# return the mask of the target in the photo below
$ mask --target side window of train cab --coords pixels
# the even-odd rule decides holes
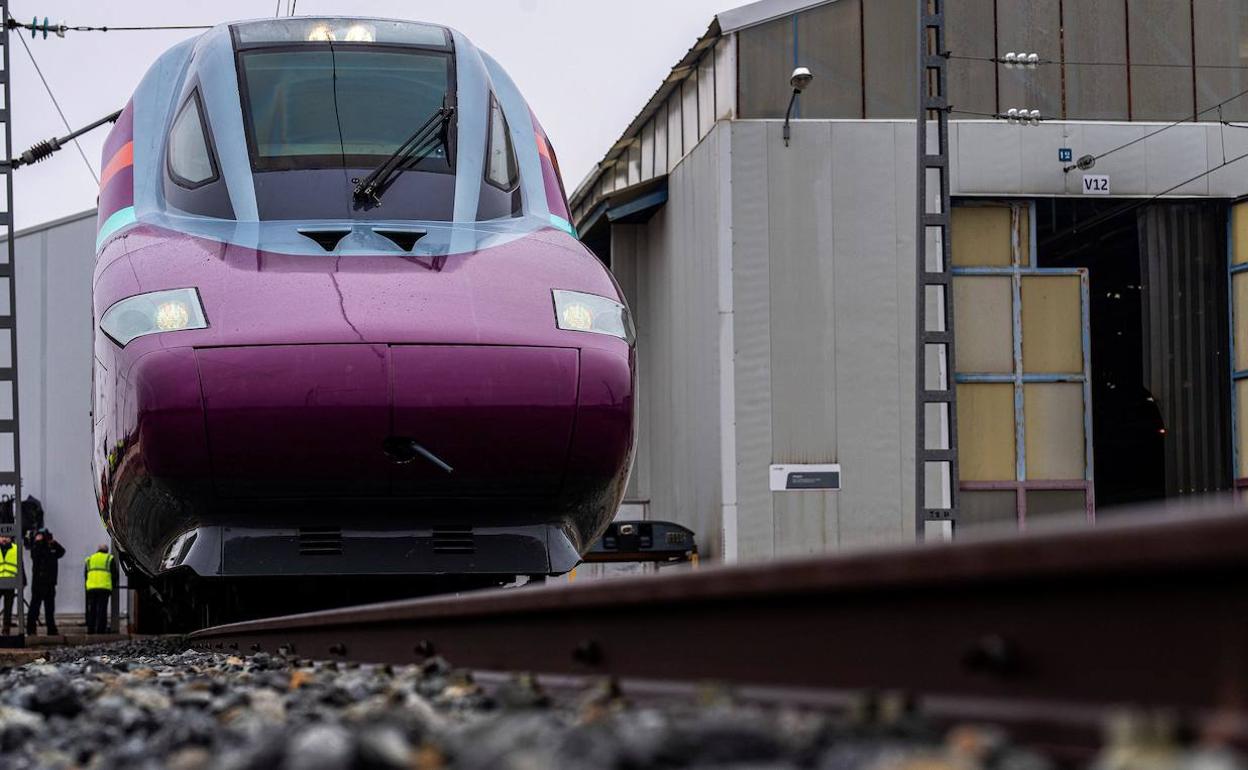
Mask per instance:
[[[199,90],[195,87],[184,101],[172,123],[168,134],[165,191],[166,198],[174,207],[193,214],[232,219],[234,215],[226,187],[222,179],[214,152]]]
[[[491,96],[485,167],[485,184],[481,192],[480,218],[487,219],[518,215],[521,210],[518,163],[511,140],[510,131],[503,111],[497,101]]]

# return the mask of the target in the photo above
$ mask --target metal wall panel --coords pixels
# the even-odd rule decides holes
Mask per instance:
[[[668,160],[668,153],[669,149],[667,107],[666,103],[659,106],[654,118],[654,131],[655,153],[654,164],[656,175],[664,175],[669,171]]]
[[[736,467],[739,557],[743,560],[769,559],[775,552],[775,519],[772,494],[769,490],[768,467],[772,462],[771,318],[769,185],[760,183],[769,177],[767,124],[759,122],[737,122],[730,125],[731,134],[733,301],[734,314]]]
[[[80,612],[85,606],[81,577],[81,559],[107,539],[98,517],[90,469],[91,456],[91,372],[93,358],[91,284],[94,265],[95,211],[17,236],[15,243],[19,318],[18,354],[19,358],[23,493],[39,497],[45,509],[47,524],[66,548],[68,554],[59,564],[58,612]],[[11,464],[11,442],[4,452]]]
[[[861,0],[839,0],[833,3],[814,8],[797,15],[797,64],[810,68],[816,79],[799,99],[798,116],[802,118],[863,118]],[[769,86],[779,89],[788,83],[787,79]]]
[[[674,520],[694,529],[700,549],[711,557],[720,553],[722,532],[719,447],[721,420],[718,397],[718,321],[716,284],[706,278],[715,273],[717,261],[718,195],[722,188],[717,162],[720,147],[715,131],[668,176],[668,202],[644,225],[636,226],[637,292],[640,300],[634,308],[638,330],[649,330],[638,341],[639,401],[650,430],[639,450],[649,456],[638,460],[648,465],[650,512],[654,518]]]
[[[1126,3],[1114,0],[1063,0],[1062,13],[1064,25],[1066,109],[1066,118],[1081,120],[1123,120],[1129,115],[1127,63]]]
[[[1003,54],[1010,51],[1036,53],[1044,60],[1061,61],[1059,0],[997,0],[997,48]],[[999,68],[999,103],[1002,110],[1016,108],[1038,109],[1044,116],[1063,117],[1060,67],[1055,66],[1043,66],[1033,70]]]
[[[959,0],[945,5],[946,41],[948,49],[960,58],[951,60],[948,69],[948,85],[950,102],[959,110],[992,114],[998,112],[997,97],[997,66],[989,60],[998,55],[995,44],[995,0]],[[962,120],[973,120],[977,117],[954,112],[952,118]]]
[[[641,179],[647,180],[655,177],[655,145],[654,122],[650,121],[642,128],[641,139]]]
[[[703,137],[708,133],[715,120],[715,59],[713,51],[707,51],[698,63],[698,138]]]
[[[833,383],[836,403],[835,450],[846,482],[836,503],[837,520],[824,520],[824,539],[843,548],[905,540],[915,518],[911,506],[898,503],[899,480],[912,472],[913,464],[902,464],[903,423],[913,424],[913,389],[903,395],[902,370],[914,370],[911,359],[901,357],[901,337],[913,339],[913,324],[901,325],[914,311],[913,293],[901,294],[898,287],[900,270],[912,275],[913,253],[898,243],[898,231],[913,231],[914,209],[899,209],[898,199],[914,201],[912,166],[895,161],[893,127],[850,122],[832,124],[831,169],[831,242],[821,240],[828,233],[820,227],[818,282],[827,283],[827,266],[832,267],[832,301],[835,362]],[[871,185],[845,184],[846,180],[875,179]],[[820,387],[818,380],[806,387]],[[791,333],[803,334],[800,326]]]
[[[1128,33],[1130,37],[1132,115],[1135,120],[1176,120],[1193,117],[1193,101],[1192,4],[1176,0],[1128,0]]]
[[[871,0],[863,7],[863,24],[866,43],[864,54],[865,66],[866,118],[901,118],[914,119],[917,88],[916,77],[916,3],[912,0]]]
[[[1248,89],[1248,4],[1240,0],[1199,0],[1193,6],[1197,100],[1198,109],[1204,110]],[[1222,119],[1239,121],[1248,120],[1248,97],[1241,97],[1225,105],[1220,114]],[[1202,115],[1203,120],[1218,119],[1219,113]]]
[[[645,256],[646,245],[646,229],[644,225],[612,225],[611,230],[611,269],[635,319],[649,319],[649,292],[640,291],[640,284],[649,266]],[[636,455],[625,496],[625,502],[648,502],[651,494],[650,475],[651,447],[650,443],[651,425],[651,398],[641,396],[637,401],[637,420]],[[639,360],[646,359],[652,344],[652,326],[648,323],[637,323],[636,328],[636,346]],[[639,368],[638,377],[639,391],[648,392],[655,384],[649,380],[649,372]]]
[[[1144,382],[1160,408],[1166,431],[1165,454],[1167,495],[1190,494],[1230,488],[1232,468],[1230,391],[1226,373],[1231,369],[1229,343],[1225,208],[1220,202],[1151,204],[1138,213],[1145,341]]]
[[[683,98],[681,90],[678,86],[667,99],[666,110],[668,121],[667,135],[668,139],[668,151],[667,155],[669,171],[675,168],[684,154],[683,139]]]
[[[698,77],[695,70],[681,84],[682,104],[682,126],[683,146],[686,154],[692,151],[699,141],[699,134]]]
[[[736,117],[737,88],[737,73],[736,36],[730,35],[718,40],[714,50],[716,78],[715,85],[716,119],[732,119]]]
[[[836,267],[831,246],[833,233],[831,124],[819,122],[794,125],[792,146],[784,147],[780,124],[769,124],[767,137],[770,271],[772,414],[773,463],[825,463],[837,461],[837,381]],[[830,517],[835,521],[838,493],[816,492],[799,494],[775,493],[775,555],[817,551],[825,549],[824,523]]]
[[[742,30],[738,34],[738,107],[741,118],[783,118],[790,94],[787,84],[793,68],[794,51],[793,22],[791,17],[784,17],[770,22]]]

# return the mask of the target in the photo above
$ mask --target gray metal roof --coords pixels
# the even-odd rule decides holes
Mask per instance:
[[[835,0],[758,0],[759,1],[720,13],[716,16],[722,35],[756,25],[811,8],[837,1]]]

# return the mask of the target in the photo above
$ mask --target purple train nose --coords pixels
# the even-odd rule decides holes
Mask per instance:
[[[360,344],[265,346],[197,350],[214,486],[219,495],[237,498],[327,496],[470,497],[538,497],[557,493],[567,459],[577,407],[578,351],[564,348]]]

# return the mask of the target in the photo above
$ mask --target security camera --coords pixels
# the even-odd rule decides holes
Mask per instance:
[[[800,66],[793,70],[790,80],[790,84],[796,92],[800,93],[810,84],[813,79],[813,75],[808,67]]]

